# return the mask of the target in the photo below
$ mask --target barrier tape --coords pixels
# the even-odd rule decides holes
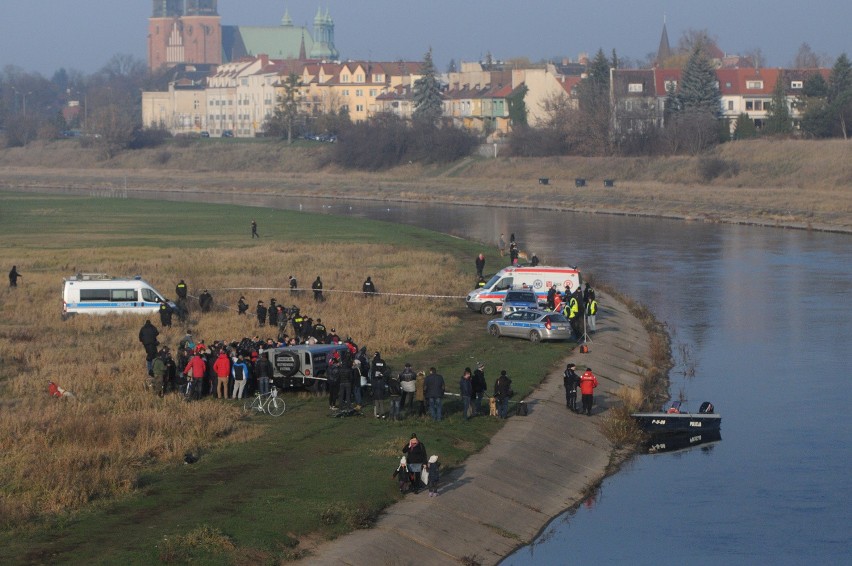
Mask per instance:
[[[374,293],[375,296],[413,297],[418,298],[432,298],[455,299],[465,299],[466,295],[461,296],[449,295],[424,294],[404,293],[386,293]],[[215,291],[306,291],[313,292],[313,289],[299,288],[281,288],[259,287],[245,287],[241,288],[226,288],[212,289]],[[362,291],[356,291],[332,289],[323,289],[321,293],[366,294]]]

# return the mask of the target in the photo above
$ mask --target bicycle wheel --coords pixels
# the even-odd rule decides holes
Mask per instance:
[[[285,412],[286,408],[284,400],[277,397],[271,397],[266,404],[266,409],[269,414],[273,416],[281,416]]]

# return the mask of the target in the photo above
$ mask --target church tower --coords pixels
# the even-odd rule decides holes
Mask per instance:
[[[339,58],[339,53],[334,44],[334,22],[327,9],[324,15],[319,7],[313,23],[313,31],[314,41],[309,56],[316,59],[335,60]]]
[[[181,63],[218,64],[222,63],[222,33],[220,17],[217,11],[217,0],[153,0],[152,16],[149,20],[148,47],[148,65],[150,70],[173,66]]]

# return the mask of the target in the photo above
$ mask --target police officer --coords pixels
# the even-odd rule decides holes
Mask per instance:
[[[166,301],[160,301],[159,313],[162,327],[172,327],[172,318],[173,310]]]
[[[213,300],[212,296],[206,288],[199,297],[199,305],[202,312],[209,312],[212,308],[213,304]]]
[[[319,275],[316,279],[312,285],[312,290],[314,295],[314,299],[316,302],[320,302],[324,301],[323,292],[323,284]]]
[[[258,300],[256,307],[256,314],[259,326],[263,327],[266,323],[267,315],[267,308],[262,300]]]
[[[362,289],[364,296],[368,297],[373,296],[377,293],[376,288],[369,275],[366,280],[363,284]]]
[[[312,333],[316,340],[320,343],[324,342],[327,334],[327,331],[325,326],[322,322],[320,318],[318,318],[316,324],[314,324]]]
[[[586,318],[589,332],[596,332],[596,315],[598,308],[598,303],[595,298],[593,292],[586,304]]]
[[[576,402],[577,398],[577,391],[580,381],[580,376],[575,371],[576,365],[573,363],[569,363],[566,368],[563,375],[563,381],[566,393],[566,407],[573,411],[577,412]]]
[[[245,315],[248,310],[249,306],[246,301],[244,296],[241,296],[238,302],[237,307],[238,311],[238,315]]]

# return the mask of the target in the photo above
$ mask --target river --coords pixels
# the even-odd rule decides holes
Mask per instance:
[[[648,564],[668,561],[695,564],[788,564],[846,562],[852,550],[850,500],[852,431],[849,342],[852,332],[852,240],[848,235],[643,218],[500,208],[314,199],[252,197],[253,205],[357,216],[420,226],[483,242],[487,259],[495,260],[498,234],[515,234],[522,250],[536,252],[546,265],[575,265],[643,302],[669,327],[677,364],[671,375],[673,397],[684,394],[692,411],[707,399],[723,417],[721,442],[676,453],[637,456],[604,482],[596,496],[579,509],[555,519],[534,542],[504,560],[503,565],[550,564]],[[206,196],[205,201],[244,203],[245,197]],[[193,200],[198,196],[163,193],[162,198]]]

